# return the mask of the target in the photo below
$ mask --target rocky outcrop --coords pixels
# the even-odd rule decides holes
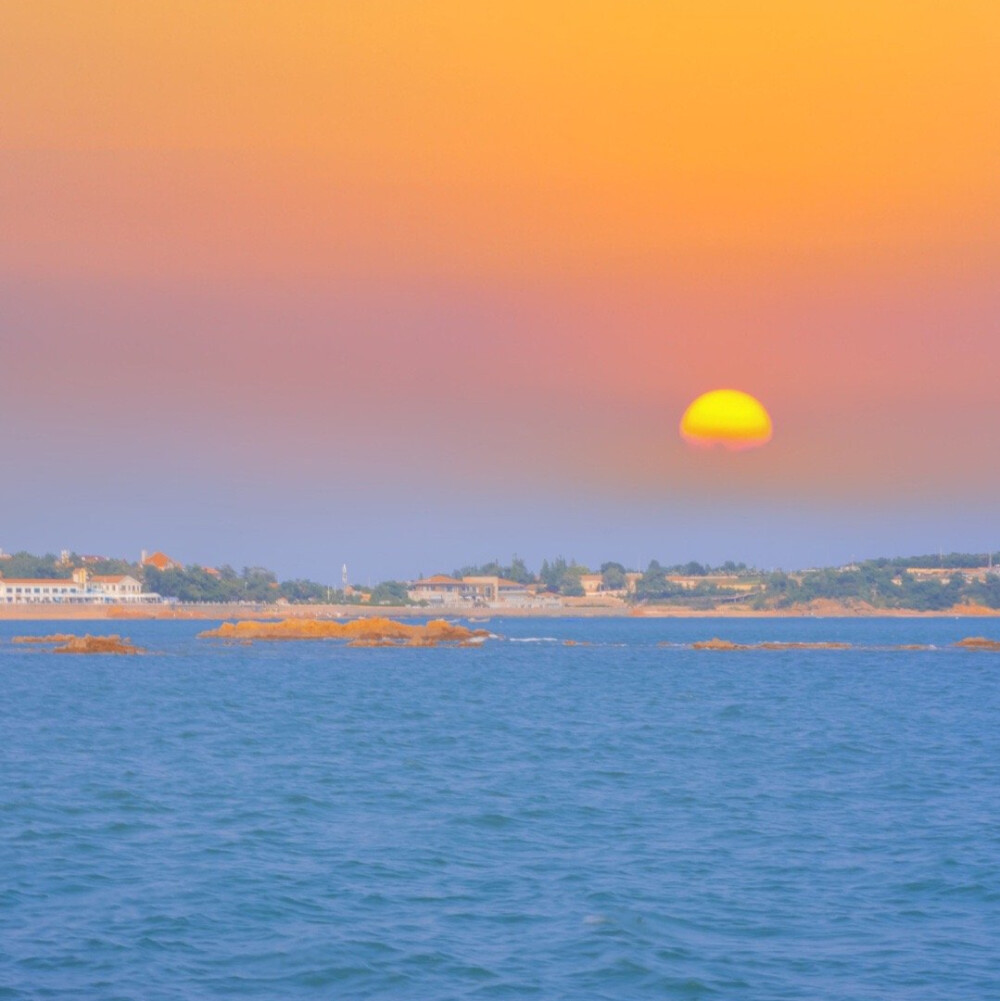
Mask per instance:
[[[714,638],[709,640],[695,642],[691,644],[692,649],[699,650],[726,651],[750,649],[748,646],[734,643],[734,642],[718,638]]]
[[[68,654],[107,654],[130,655],[145,653],[143,649],[116,635],[102,636],[92,636],[88,634],[82,637],[71,636],[64,645],[57,646],[53,652]]]
[[[88,634],[82,637],[72,634],[52,634],[41,636],[19,636],[11,638],[13,643],[55,646],[54,653],[103,654],[134,654],[145,653],[144,649],[131,644],[130,640],[116,635],[94,636]]]
[[[204,638],[215,638],[241,642],[257,640],[314,640],[327,639],[346,640],[350,647],[432,647],[444,644],[460,646],[478,646],[491,635],[487,630],[475,630],[440,619],[430,621],[423,625],[404,623],[382,617],[353,619],[345,622],[309,619],[287,619],[275,622],[248,620],[224,623],[216,629],[205,631],[198,635]]]
[[[1000,652],[1000,641],[995,640],[984,637],[968,637],[958,641],[954,645],[957,647],[968,650]]]

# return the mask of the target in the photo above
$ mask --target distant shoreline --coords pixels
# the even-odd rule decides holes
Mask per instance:
[[[488,620],[495,618],[603,618],[648,619],[670,618],[689,619],[716,618],[748,619],[789,618],[1000,618],[1000,610],[976,606],[955,606],[947,610],[930,611],[860,608],[829,600],[783,609],[754,610],[729,604],[709,609],[696,609],[682,606],[662,605],[634,606],[577,603],[556,607],[520,607],[498,608],[383,606],[309,604],[276,606],[230,604],[110,605],[66,605],[44,603],[0,606],[0,621],[26,622],[33,621],[214,621],[238,619],[326,618],[349,618],[379,616],[398,618],[432,618],[439,617]]]

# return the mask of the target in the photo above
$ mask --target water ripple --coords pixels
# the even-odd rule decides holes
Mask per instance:
[[[373,658],[329,644],[206,647],[187,623],[136,624],[132,639],[161,653],[135,664],[53,657],[0,642],[0,999],[412,998],[691,999],[974,999],[1000,997],[1000,727],[1000,660],[949,653],[962,625],[948,621],[695,623],[639,621],[493,623],[510,640],[475,651],[381,651]],[[756,651],[751,658],[705,657],[687,645],[715,633],[739,642],[839,640],[856,644],[851,651]],[[937,651],[887,650],[907,641],[936,645]]]

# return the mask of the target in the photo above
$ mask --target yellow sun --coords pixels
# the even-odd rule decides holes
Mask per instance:
[[[709,447],[720,445],[728,449],[739,450],[758,447],[767,443],[772,438],[772,421],[766,409],[757,399],[746,393],[731,389],[721,389],[707,392],[693,401],[684,413],[680,425],[681,436],[690,444],[697,447]]]

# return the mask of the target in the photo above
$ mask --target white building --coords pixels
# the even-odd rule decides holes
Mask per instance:
[[[95,589],[104,594],[118,601],[135,601],[142,600],[142,585],[140,581],[129,575],[96,575],[89,578],[91,590]]]
[[[45,579],[25,579],[5,578],[0,572],[0,604],[41,603],[88,603],[155,602],[160,600],[159,595],[142,592],[141,582],[128,575],[100,576],[90,577],[85,569],[74,570],[71,578]]]
[[[533,590],[521,583],[494,576],[467,576],[460,579],[440,574],[412,582],[408,587],[408,595],[412,601],[423,601],[429,604],[459,607],[463,605],[486,605],[493,607],[508,605],[526,606],[539,603]]]
[[[431,604],[457,604],[465,600],[471,600],[471,591],[463,580],[455,578],[442,574],[436,574],[431,577],[418,580],[413,582],[408,586],[407,593],[412,601],[425,601]]]
[[[81,600],[83,593],[79,585],[71,580],[63,579],[5,579],[0,576],[0,603],[8,604],[15,603],[66,602]]]

